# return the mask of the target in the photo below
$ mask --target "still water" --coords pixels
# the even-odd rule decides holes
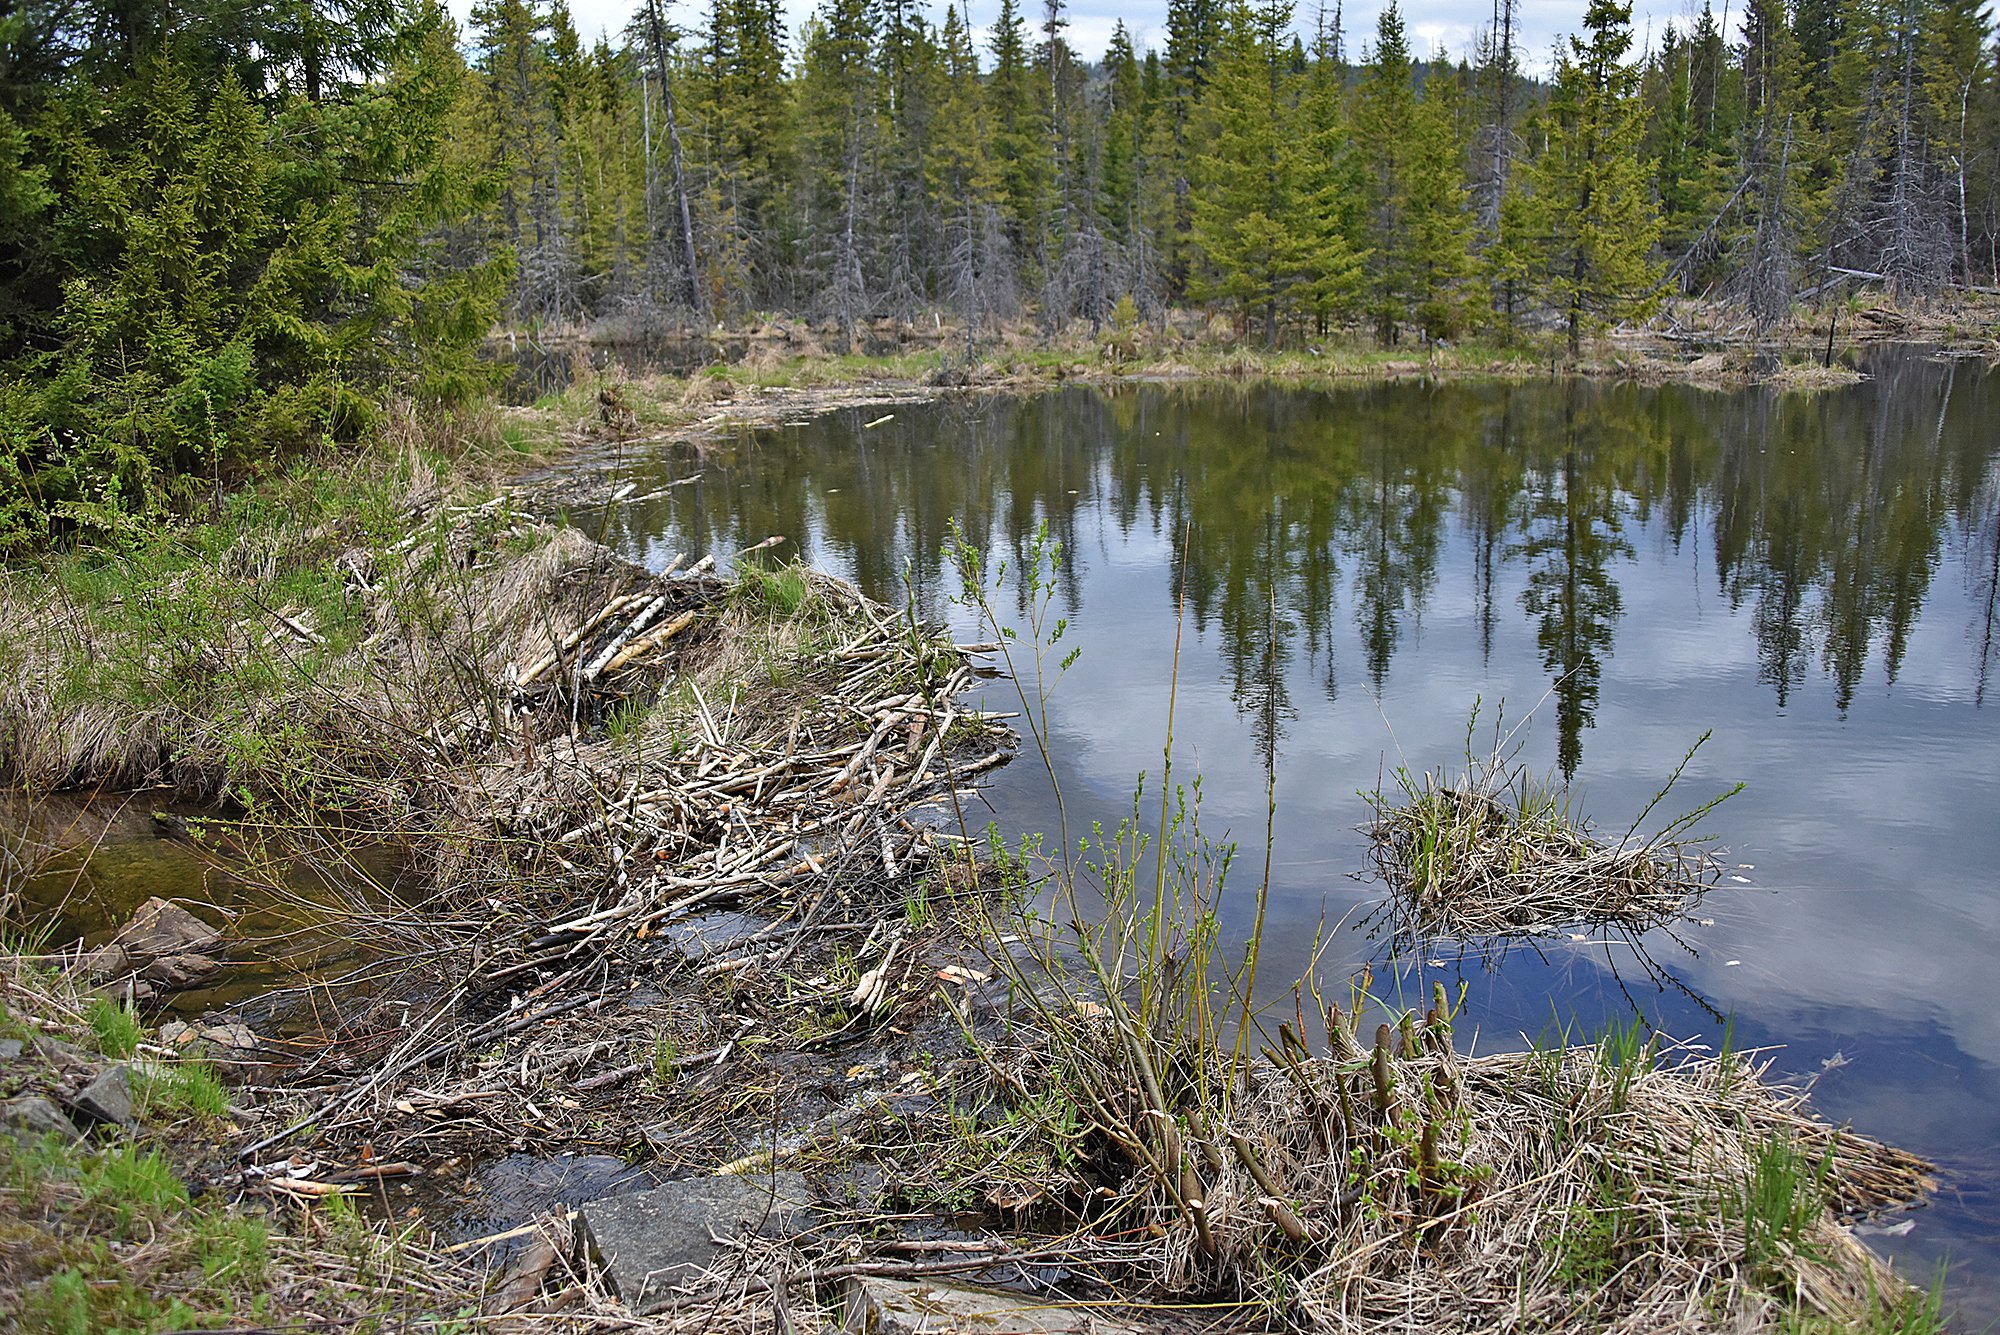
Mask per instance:
[[[1444,388],[1413,383],[1340,390],[1158,385],[909,407],[874,428],[862,411],[744,437],[698,461],[660,457],[632,469],[640,484],[699,477],[656,503],[576,516],[614,546],[655,566],[787,535],[797,556],[976,633],[941,555],[953,520],[1017,573],[1041,524],[1063,543],[1055,603],[1081,653],[1049,699],[1051,749],[1074,829],[1124,814],[1141,771],[1159,774],[1183,589],[1175,773],[1203,775],[1204,827],[1244,846],[1223,918],[1240,939],[1263,856],[1267,780],[1276,786],[1272,908],[1260,977],[1295,977],[1312,962],[1331,980],[1369,962],[1415,997],[1436,977],[1468,983],[1478,1050],[1516,1046],[1558,1024],[1591,1028],[1635,1010],[1677,1038],[1776,1047],[1777,1073],[1814,1078],[1822,1111],[1941,1161],[1946,1189],[1909,1230],[1872,1239],[1918,1275],[1950,1256],[1953,1296],[1974,1328],[2000,1320],[2000,998],[1989,989],[2000,953],[2000,384],[1983,366],[1897,350],[1871,356],[1868,383],[1817,395],[1564,383]],[[1741,781],[1746,788],[1703,824],[1727,846],[1728,874],[1678,938],[1568,940],[1486,956],[1424,952],[1389,969],[1361,826],[1385,770],[1460,763],[1473,706],[1523,726],[1527,762],[1570,778],[1586,810],[1616,836],[1700,735],[1713,731],[1667,805],[1681,811]],[[1056,828],[1049,780],[1024,757],[986,790],[992,817],[1008,832]]]

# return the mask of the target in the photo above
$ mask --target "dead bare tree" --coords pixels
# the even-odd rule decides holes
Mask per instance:
[[[707,307],[701,285],[683,149],[679,133],[672,90],[669,57],[672,35],[662,16],[660,0],[646,0],[647,35],[658,79],[661,114],[669,151],[671,187],[679,230],[682,289],[688,310],[699,320],[706,322]],[[655,184],[649,177],[648,194],[652,194]]]

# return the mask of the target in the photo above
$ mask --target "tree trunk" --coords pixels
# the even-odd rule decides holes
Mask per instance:
[[[662,117],[668,136],[673,190],[675,194],[685,270],[686,298],[690,312],[705,322],[706,308],[702,292],[686,182],[683,150],[678,132],[669,74],[665,28],[661,13],[661,0],[647,0],[649,38],[660,79]]]

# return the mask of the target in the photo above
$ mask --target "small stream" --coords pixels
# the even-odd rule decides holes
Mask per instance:
[[[339,922],[342,903],[381,904],[392,899],[402,863],[399,850],[384,842],[356,838],[338,859],[316,867],[299,860],[272,869],[242,855],[227,818],[212,810],[161,803],[145,792],[87,801],[65,797],[0,799],[0,825],[28,873],[12,920],[31,925],[49,952],[99,947],[150,897],[179,901],[214,925],[227,927],[231,945],[225,968],[208,984],[163,998],[166,1016],[190,1018],[233,1007],[263,1033],[283,1009],[272,1006],[275,993],[317,980],[337,978],[367,963],[369,951]],[[188,832],[202,830],[200,845]]]

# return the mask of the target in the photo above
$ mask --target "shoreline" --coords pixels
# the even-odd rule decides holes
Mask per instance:
[[[610,1142],[684,1172],[809,1168],[829,1190],[902,1191],[872,1211],[979,1209],[976,1237],[1006,1263],[1174,1277],[1167,1288],[1127,1287],[1135,1299],[1247,1292],[1256,1311],[1306,1313],[1255,1297],[1257,1267],[1277,1265],[1296,1287],[1347,1255],[1339,1239],[1390,1220],[1359,1252],[1436,1259],[1474,1184],[1512,1160],[1473,1132],[1548,1114],[1539,1098],[1515,1107],[1521,1072],[1453,1054],[1449,998],[1376,1045],[1329,1020],[1326,1050],[1257,1066],[1258,1125],[1279,1151],[1245,1152],[1212,1132],[1218,1109],[1183,1090],[1126,1102],[1159,1056],[1201,1069],[1219,1056],[1208,1039],[1165,1053],[1130,1046],[1116,988],[1082,1006],[1021,1017],[993,994],[995,978],[1025,985],[991,944],[1008,917],[1004,849],[961,874],[963,847],[904,828],[897,775],[951,734],[955,647],[897,633],[854,660],[829,660],[831,626],[894,625],[895,616],[806,573],[759,567],[730,580],[654,577],[516,511],[520,485],[483,500],[435,472],[410,472],[362,486],[379,519],[360,533],[341,512],[283,520],[253,566],[265,588],[241,599],[245,555],[222,543],[140,582],[198,601],[209,640],[180,661],[155,662],[159,622],[138,617],[74,633],[139,688],[178,668],[210,675],[166,716],[103,714],[104,697],[83,690],[59,772],[144,782],[179,728],[193,745],[158,776],[207,796],[248,791],[251,810],[321,835],[329,777],[359,812],[431,812],[427,874],[457,897],[395,946],[439,971],[431,987],[378,999],[327,1037],[336,1053],[368,1035],[390,1055],[375,1067],[310,1071],[366,1116],[314,1143],[300,1117],[326,1125],[326,1096],[267,1095],[255,1115],[199,1124],[224,1143],[186,1165],[215,1191],[270,1201],[310,1238],[349,1193],[337,1176],[435,1142],[430,1168],[506,1144],[537,1123],[568,1128],[539,1149]],[[713,388],[610,405],[594,381],[535,411],[553,443],[619,449],[716,428]],[[1576,1099],[1603,1100],[1604,1134],[1628,1117],[1630,1080],[1644,1075],[1674,1107],[1716,1090],[1763,1091],[1746,1065],[1681,1063],[1587,1047],[1541,1055]],[[710,856],[717,876],[743,859],[759,925],[659,957],[695,886],[633,891],[633,840],[613,830],[647,829],[670,880]],[[1777,1095],[1746,1114],[1826,1154],[1844,1144],[1896,1185],[1850,1202],[1864,1211],[1922,1189],[1923,1165],[1818,1124],[1776,1121]],[[839,853],[735,842],[739,804],[754,815],[786,792],[826,806]],[[1045,1210],[1075,1229],[1100,1188],[1154,1240],[1136,1249],[1017,1247]],[[567,1273],[571,1220],[545,1221],[549,1258],[525,1301],[588,1322],[608,1313],[597,1272]],[[631,692],[561,686],[692,613],[642,666],[659,709],[618,721]],[[1582,1230],[1566,1197],[1543,1222],[1562,1242],[1533,1258],[1580,1281],[1633,1241]],[[1849,1268],[1813,1287],[1825,1303],[1890,1302],[1893,1288],[1838,1231],[1813,1234]],[[1329,1180],[1310,1109],[1331,1107],[1374,1162],[1364,1181]],[[1687,1180],[1721,1201],[1781,1171],[1760,1143],[1732,1143],[1730,1168]],[[761,1272],[804,1287],[846,1264],[793,1239],[761,1253]],[[295,1147],[326,1169],[290,1169],[282,1201],[239,1166],[248,1146],[254,1165]],[[531,871],[519,911],[470,913],[467,886],[518,884]],[[1039,1092],[1090,1086],[1107,1051],[1133,1065],[1094,1097],[1050,1107]],[[933,1253],[886,1250],[866,1262],[888,1278],[921,1279]],[[203,712],[275,672],[278,686],[233,718]],[[693,1122],[664,1146],[644,1131],[649,1107]],[[739,1283],[731,1320],[753,1325],[770,1300]],[[769,776],[802,754],[823,772],[788,789]],[[851,717],[846,730],[801,740],[799,718]],[[644,774],[655,812],[608,801]],[[840,408],[884,402],[871,386],[826,391]],[[888,674],[857,697],[834,691],[872,663]],[[298,749],[246,752],[247,739],[296,731]],[[1165,1171],[1166,1123],[1197,1184]],[[1773,1256],[1723,1280],[1762,1292]],[[802,396],[758,394],[758,409],[781,421]],[[409,1031],[454,1034],[447,1049],[402,1048]],[[1028,1155],[996,1174],[987,1155],[1012,1139]],[[153,1036],[134,1050],[168,1063],[186,1055]],[[1078,1167],[1078,1124],[1108,1140]],[[951,1273],[1003,1269],[973,1247]],[[81,1040],[82,997],[52,1027]],[[714,678],[665,654],[711,653]],[[855,1162],[851,1146],[885,1141],[900,1150]],[[797,875],[797,888],[764,885],[772,866]],[[1439,1138],[1463,1124],[1461,1150],[1441,1156]],[[1797,1228],[1839,1230],[1822,1208]],[[747,1125],[770,1147],[739,1153]]]

